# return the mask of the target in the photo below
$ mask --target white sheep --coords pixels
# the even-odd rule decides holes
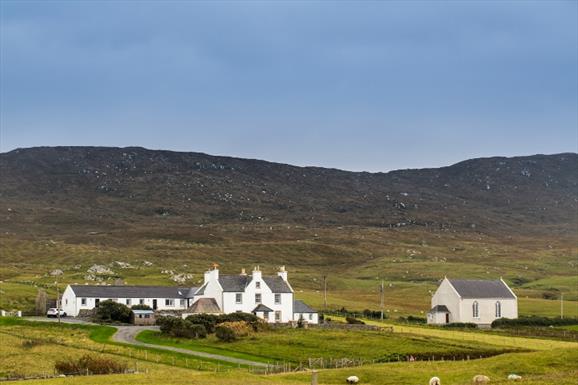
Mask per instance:
[[[441,385],[441,381],[439,377],[433,376],[435,377],[432,377],[429,381],[429,385]]]
[[[516,374],[512,374],[508,375],[507,379],[510,380],[521,380],[522,378],[522,377]]]
[[[350,384],[357,384],[359,382],[359,378],[356,376],[349,376],[346,380],[347,383]]]
[[[490,382],[490,378],[484,375],[477,375],[473,377],[472,383],[476,385],[484,385],[489,383]]]

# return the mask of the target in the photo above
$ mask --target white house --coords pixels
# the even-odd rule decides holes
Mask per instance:
[[[503,280],[457,280],[444,278],[432,298],[431,303],[432,309],[428,312],[427,319],[428,324],[467,323],[473,323],[483,326],[488,326],[497,318],[518,318],[517,297]]]
[[[239,275],[220,275],[218,268],[215,266],[204,274],[204,282],[200,288],[188,288],[145,286],[105,286],[69,285],[63,294],[62,306],[67,315],[77,316],[82,309],[88,310],[98,307],[99,302],[109,299],[128,305],[145,304],[156,310],[178,310],[184,315],[196,313],[225,314],[237,312],[253,313],[271,323],[285,323],[302,318],[313,325],[319,322],[317,312],[300,301],[295,301],[293,289],[288,281],[287,272],[283,266],[274,276],[263,276],[258,266],[248,276],[243,269]]]

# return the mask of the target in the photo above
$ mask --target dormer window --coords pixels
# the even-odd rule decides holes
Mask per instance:
[[[261,287],[261,282],[257,281],[256,281],[255,285],[256,289],[260,289]]]

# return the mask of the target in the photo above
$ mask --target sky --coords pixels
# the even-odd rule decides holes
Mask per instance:
[[[578,1],[350,1],[48,1],[0,0],[0,152],[24,147],[65,145],[132,146],[262,159],[277,162],[370,171],[443,166],[474,157],[530,155],[578,151]]]

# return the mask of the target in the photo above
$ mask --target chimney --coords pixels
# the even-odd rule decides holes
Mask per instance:
[[[255,267],[252,273],[252,279],[255,280],[260,280],[262,279],[262,275],[259,266],[255,266]]]
[[[242,276],[246,276],[247,275],[244,267],[243,269],[242,267],[240,275]]]
[[[212,280],[214,281],[218,281],[219,277],[219,275],[218,264],[214,263],[211,269],[210,269],[204,273],[204,283],[208,283],[207,282]]]
[[[280,266],[279,270],[280,271],[276,274],[280,277],[285,281],[287,281],[287,272],[285,268],[285,266]]]

